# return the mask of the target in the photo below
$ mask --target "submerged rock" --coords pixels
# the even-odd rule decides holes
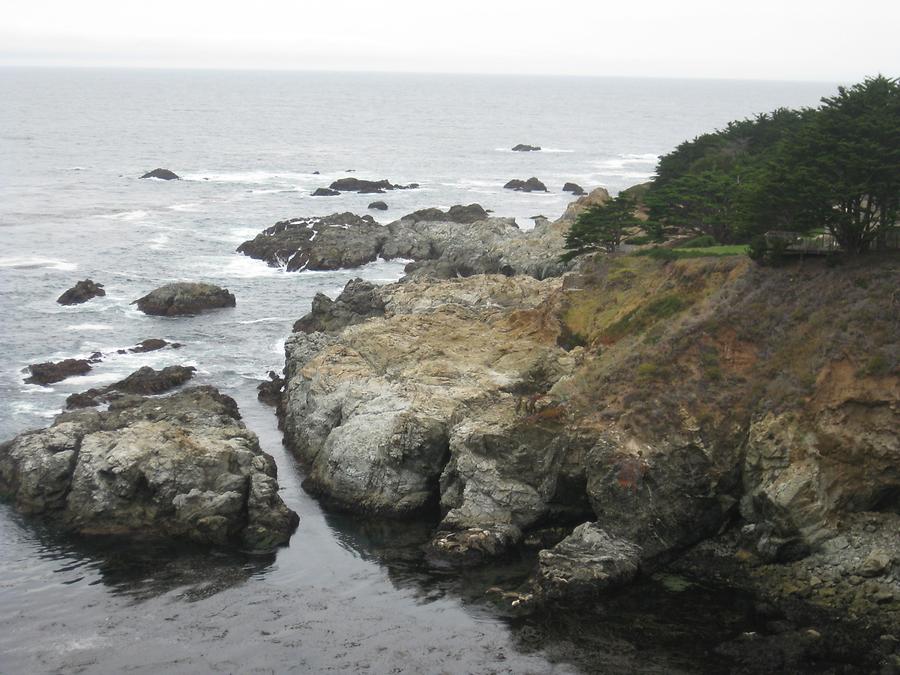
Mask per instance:
[[[505,189],[509,189],[517,191],[530,192],[546,192],[548,191],[545,185],[540,180],[535,177],[533,177],[526,180],[512,179],[503,186]]]
[[[296,514],[285,506],[278,493],[275,462],[260,450],[257,437],[241,423],[236,403],[211,387],[197,387],[163,398],[126,397],[114,403],[107,412],[85,411],[60,415],[49,428],[24,433],[0,446],[0,494],[11,501],[21,513],[45,517],[69,530],[85,534],[156,540],[179,540],[265,552],[286,543],[299,522]]]
[[[379,201],[372,202],[368,205],[368,209],[373,210],[379,210],[384,211],[388,209],[388,205],[383,201]]]
[[[139,310],[150,315],[168,316],[191,315],[210,309],[231,307],[235,307],[235,297],[228,290],[212,284],[192,282],[178,282],[165,285],[152,291],[148,294],[131,303],[137,305]]]
[[[542,147],[538,146],[534,146],[526,144],[516,144],[512,149],[512,151],[523,152],[540,151]]]
[[[67,290],[57,299],[57,303],[65,305],[81,304],[95,297],[105,296],[106,294],[102,284],[96,283],[90,279],[79,281],[71,288]]]
[[[183,384],[192,378],[196,368],[189,366],[176,366],[166,367],[158,371],[148,366],[142,367],[122,380],[102,388],[94,388],[84,392],[70,395],[66,400],[67,408],[71,409],[96,406],[122,394],[145,395],[157,395],[168,391]]]
[[[153,178],[163,180],[177,180],[181,178],[170,170],[162,168],[157,168],[144,174],[140,178],[144,179]]]
[[[339,191],[327,188],[323,188],[319,187],[310,195],[315,197],[324,196],[338,196],[341,194]]]
[[[47,362],[29,365],[27,370],[31,373],[24,381],[30,384],[49,385],[71,377],[86,374],[91,370],[91,359],[66,359],[58,362]]]

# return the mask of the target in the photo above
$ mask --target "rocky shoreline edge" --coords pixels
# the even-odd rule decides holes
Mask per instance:
[[[900,445],[896,435],[900,384],[895,373],[872,366],[872,354],[897,348],[890,299],[900,274],[890,258],[873,267],[761,269],[743,258],[661,261],[627,256],[600,257],[574,265],[559,263],[565,232],[580,210],[609,196],[597,190],[575,202],[561,219],[522,233],[510,220],[492,217],[477,205],[422,210],[385,226],[352,214],[283,220],[237,250],[290,271],[348,268],[382,257],[411,259],[402,282],[380,286],[354,279],[335,300],[319,295],[286,342],[284,379],[274,374],[262,393],[277,406],[286,445],[306,467],[305,488],[329,506],[370,518],[439,517],[426,556],[436,566],[488,565],[524,545],[539,549],[537,566],[527,583],[492,594],[508,611],[524,613],[591,606],[635,579],[671,569],[699,582],[752,591],[769,623],[767,634],[748,634],[732,645],[735,658],[751,672],[857,659],[866,650],[864,667],[900,668]],[[285,544],[298,522],[279,497],[274,463],[240,421],[235,402],[208,386],[157,398],[118,393],[105,409],[62,414],[49,429],[25,433],[0,446],[0,492],[26,514],[45,516],[78,533],[170,538],[261,552]],[[763,648],[769,660],[743,663]]]

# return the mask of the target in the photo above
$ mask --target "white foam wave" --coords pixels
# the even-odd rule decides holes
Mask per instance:
[[[150,248],[156,250],[160,250],[166,248],[169,241],[169,237],[166,233],[161,233],[150,239]]]
[[[45,406],[27,402],[16,402],[12,404],[13,413],[19,415],[35,415],[41,417],[50,418],[56,416],[60,412],[56,409],[51,409]]]
[[[113,326],[109,324],[87,323],[77,324],[67,326],[67,330],[72,331],[99,331],[112,330]]]
[[[144,210],[129,210],[101,216],[102,218],[115,220],[130,221],[134,221],[141,220],[150,215],[148,211]]]
[[[180,212],[195,212],[200,210],[201,203],[186,203],[184,204],[177,204],[169,206],[167,209]]]
[[[639,154],[629,153],[625,153],[619,156],[624,159],[633,161],[650,162],[655,162],[659,159],[659,155],[655,153],[645,153]]]
[[[62,260],[37,257],[18,256],[10,257],[0,258],[0,268],[27,269],[50,269],[62,271],[71,271],[77,269],[77,264]]]
[[[283,317],[265,317],[259,319],[239,321],[237,323],[241,325],[247,325],[261,323],[281,322],[286,319]]]
[[[228,278],[241,278],[245,279],[278,276],[284,273],[279,269],[269,266],[264,262],[243,255],[237,254],[226,258],[220,257],[211,258],[207,262],[210,268],[215,270],[216,275]]]
[[[182,180],[195,181],[202,181],[228,183],[253,184],[264,184],[277,182],[310,180],[313,176],[310,174],[287,171],[283,172],[259,171],[227,172],[212,172],[189,173],[182,176]]]

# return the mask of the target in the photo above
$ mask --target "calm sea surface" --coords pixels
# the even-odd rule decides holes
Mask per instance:
[[[273,414],[255,400],[255,386],[269,370],[283,366],[282,342],[317,291],[335,295],[354,275],[386,283],[400,278],[402,264],[381,262],[347,272],[286,274],[234,253],[235,246],[281,218],[347,211],[365,213],[371,194],[312,199],[309,192],[347,175],[423,186],[382,196],[391,208],[374,216],[386,223],[418,208],[476,202],[529,228],[531,215],[559,216],[570,198],[559,191],[565,181],[617,191],[650,178],[657,157],[682,141],[735,119],[783,106],[812,105],[835,88],[831,84],[566,78],[97,70],[0,69],[0,440],[51,422],[68,394],[115,381],[142,366],[195,365],[198,383],[211,383],[238,400],[246,422],[277,461],[285,500],[303,519],[290,547],[269,558],[102,545],[67,538],[22,519],[0,504],[0,672],[577,672],[713,672],[722,667],[708,647],[747,628],[740,603],[701,589],[685,592],[678,583],[646,582],[589,618],[506,619],[483,598],[487,586],[514,584],[528,572],[529,559],[459,577],[426,568],[419,552],[429,524],[396,527],[327,514],[299,488],[302,473],[283,450]],[[128,303],[157,286],[173,280],[202,280],[226,286],[237,296],[237,309],[179,320],[143,316]],[[30,363],[114,351],[153,336],[185,343],[179,351],[109,356],[89,374],[47,388],[23,384],[23,368]],[[106,285],[107,295],[81,306],[61,307],[54,299],[75,281],[89,277]],[[549,194],[520,194],[501,189],[506,180],[532,176],[545,181]],[[173,169],[183,181],[137,180],[156,166]],[[513,153],[516,142],[541,145],[540,153]]]

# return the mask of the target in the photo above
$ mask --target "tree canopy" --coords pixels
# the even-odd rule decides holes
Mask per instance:
[[[895,226],[900,206],[900,80],[878,75],[851,87],[840,87],[836,96],[823,98],[819,108],[798,110],[783,109],[729,124],[725,129],[704,135],[679,145],[673,152],[661,158],[646,200],[652,220],[713,236],[722,243],[746,242],[769,229],[789,229],[802,232],[825,227],[845,250],[856,254],[878,244],[888,228]]]
[[[634,201],[627,197],[621,195],[603,204],[592,206],[580,214],[566,235],[565,244],[567,251],[562,257],[565,262],[585,253],[601,251],[612,252],[619,246],[626,230],[642,223],[633,215],[635,207]]]

